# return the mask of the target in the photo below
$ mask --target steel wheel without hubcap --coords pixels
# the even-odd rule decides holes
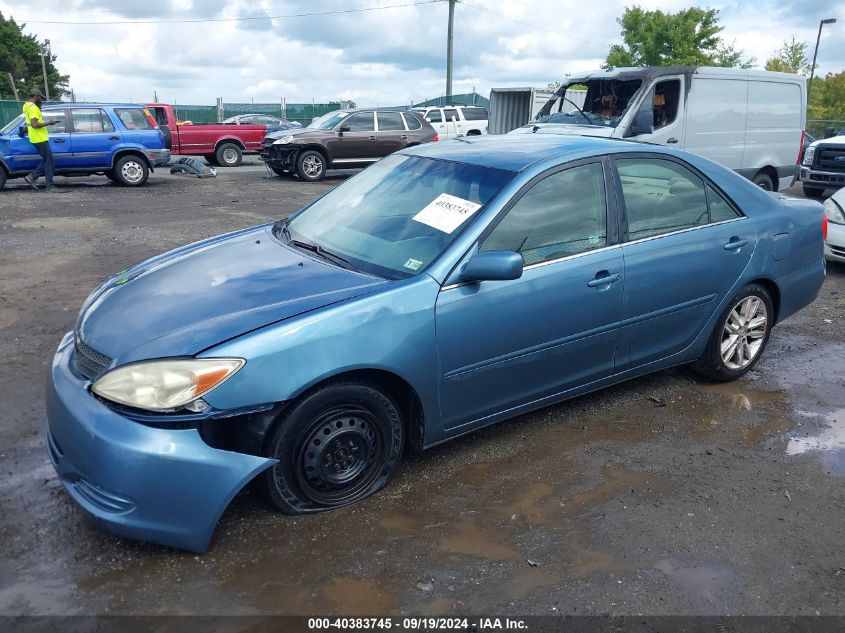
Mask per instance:
[[[223,162],[228,165],[234,164],[238,158],[238,154],[236,150],[228,146],[222,153]]]
[[[732,370],[740,370],[750,365],[761,351],[768,328],[768,314],[765,303],[759,298],[754,296],[749,296],[739,301],[731,310],[725,324],[722,335],[720,352],[722,360],[726,367]]]
[[[298,462],[297,477],[303,490],[313,501],[323,504],[335,504],[353,497],[370,485],[383,458],[384,441],[374,416],[366,410],[349,408],[329,411],[316,422],[300,450]]]

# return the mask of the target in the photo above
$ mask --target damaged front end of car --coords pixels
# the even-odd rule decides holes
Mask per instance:
[[[293,173],[295,169],[297,155],[301,149],[300,145],[293,143],[294,137],[287,131],[282,131],[268,135],[264,140],[259,156],[270,170],[280,175],[284,173]]]

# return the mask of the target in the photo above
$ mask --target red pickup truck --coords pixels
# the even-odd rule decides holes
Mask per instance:
[[[266,125],[195,124],[180,121],[176,118],[171,105],[160,103],[147,103],[146,106],[152,114],[165,136],[167,147],[173,154],[192,155],[203,155],[209,162],[232,168],[241,164],[243,152],[259,152],[266,133]]]

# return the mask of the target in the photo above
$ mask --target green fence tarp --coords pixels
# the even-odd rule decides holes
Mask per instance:
[[[0,100],[0,127],[4,126],[22,113],[23,101]]]

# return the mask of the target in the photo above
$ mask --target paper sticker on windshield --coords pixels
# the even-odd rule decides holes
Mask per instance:
[[[432,227],[440,231],[450,234],[482,206],[473,202],[443,193],[425,207],[411,219]]]
[[[422,266],[423,262],[412,258],[410,258],[405,262],[404,267],[408,268],[411,270],[416,271]]]

